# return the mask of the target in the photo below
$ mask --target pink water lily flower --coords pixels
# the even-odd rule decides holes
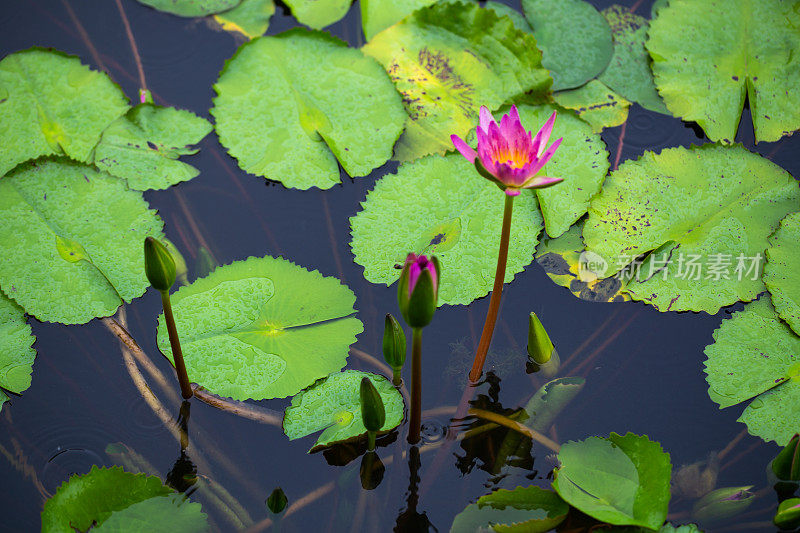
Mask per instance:
[[[424,255],[418,255],[414,253],[409,253],[404,264],[408,269],[408,296],[410,297],[423,271],[428,270],[431,276],[434,293],[437,290],[438,278],[437,272],[433,262]]]
[[[516,106],[512,106],[509,112],[504,115],[498,125],[487,108],[483,105],[480,109],[480,119],[477,129],[477,151],[471,148],[466,142],[456,135],[451,135],[451,139],[455,147],[466,159],[475,164],[481,174],[496,183],[510,196],[517,196],[523,188],[544,188],[560,182],[563,178],[536,175],[552,157],[563,139],[557,139],[548,149],[546,146],[550,138],[556,117],[556,111],[538,132],[535,137],[522,126]]]

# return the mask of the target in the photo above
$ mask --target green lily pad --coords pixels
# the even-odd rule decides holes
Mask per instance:
[[[314,29],[321,29],[338,21],[346,15],[353,0],[284,0],[284,2],[291,10],[295,18],[301,23]]]
[[[199,533],[209,531],[209,526],[206,515],[202,512],[200,503],[191,502],[182,494],[170,494],[162,496],[156,496],[133,504],[122,510],[113,512],[110,517],[97,527],[91,529],[92,533],[138,533],[142,532],[155,533]]]
[[[609,167],[608,159],[609,155],[604,142],[598,134],[593,132],[590,125],[570,113],[560,110],[552,131],[551,140],[563,138],[562,143],[551,159],[541,171],[542,175],[564,178],[563,182],[548,188],[535,190],[544,219],[548,236],[558,237],[569,229],[572,224],[585,214],[588,208],[591,198],[599,192]],[[517,107],[522,126],[535,133],[558,108],[551,105],[531,106],[521,104]],[[498,121],[509,108],[504,108],[494,114]],[[474,129],[468,138],[473,147],[476,146]]]
[[[735,313],[713,333],[714,343],[704,348],[707,359],[705,363],[706,380],[709,385],[709,395],[714,402],[724,408],[752,400],[738,420],[747,425],[749,432],[767,441],[773,440],[783,447],[797,431],[797,421],[800,417],[800,338],[783,322],[768,299],[763,297],[757,301],[747,304],[744,309]]]
[[[40,161],[22,166],[0,180],[0,244],[5,258],[0,263],[0,285],[6,294],[39,320],[76,324],[87,322],[93,318],[112,315],[120,305],[142,295],[149,285],[144,273],[142,244],[146,236],[161,238],[163,223],[154,210],[150,210],[141,193],[128,189],[125,182],[88,166],[64,160]]]
[[[561,377],[547,382],[533,395],[524,408],[524,414],[517,419],[530,429],[540,432],[545,432],[550,428],[557,417],[582,389],[585,383],[585,379],[580,377]]]
[[[283,424],[284,431],[290,441],[322,431],[311,451],[336,443],[354,439],[367,434],[367,429],[363,426],[359,391],[362,378],[368,377],[380,394],[386,414],[386,418],[380,432],[388,432],[401,424],[404,417],[404,404],[402,396],[386,377],[374,374],[352,370],[348,370],[329,375],[295,396],[285,412]]]
[[[379,65],[329,34],[294,28],[278,36],[262,37],[244,44],[227,64],[214,87],[217,93],[211,112],[216,119],[216,128],[221,142],[245,171],[279,181],[288,187],[304,189],[315,187],[326,189],[340,182],[339,163],[350,176],[363,176],[388,160],[406,118],[400,97]]]
[[[214,15],[214,21],[218,23],[224,31],[240,33],[249,39],[253,39],[262,35],[267,31],[271,17],[275,12],[275,5],[273,0],[243,0],[237,6],[227,11],[220,13]]]
[[[645,47],[649,23],[647,19],[631,12],[629,8],[618,5],[613,5],[602,12],[611,27],[614,44],[614,53],[608,66],[598,78],[603,83],[627,99],[636,103],[649,110],[664,114],[670,114],[656,89],[650,66],[650,57]]]
[[[620,276],[600,278],[586,264],[586,249],[582,236],[585,219],[581,219],[566,232],[556,239],[544,238],[536,251],[535,257],[536,261],[555,284],[567,288],[575,296],[584,300],[596,302],[619,302],[631,300],[626,291],[626,281]]]
[[[409,116],[404,132],[395,148],[395,159],[408,161],[433,153],[441,154],[453,149],[450,134],[464,136],[477,124],[479,106],[484,105],[491,110],[497,109],[507,101],[521,96],[527,92],[546,93],[550,85],[549,73],[541,66],[541,55],[536,46],[536,39],[530,34],[516,29],[512,21],[474,3],[446,2],[423,8],[377,35],[362,48],[365,53],[375,58],[385,67],[403,98]]]
[[[349,348],[363,328],[362,322],[353,316],[355,297],[352,291],[335,278],[322,276],[318,271],[309,271],[284,259],[268,257],[251,258],[218,268],[205,278],[201,278],[175,292],[171,299],[189,378],[217,394],[239,400],[279,398],[293,395],[320,378],[345,366]],[[158,344],[162,353],[171,359],[172,355],[163,313],[158,322]]]
[[[586,84],[576,89],[561,91],[553,94],[554,101],[561,106],[573,110],[583,120],[590,124],[595,132],[600,132],[604,129],[620,125],[627,120],[630,102],[615,92],[598,80],[591,80]]]
[[[436,3],[437,0],[359,0],[362,24],[362,29],[364,34],[365,40],[369,41],[377,34],[396,23],[420,8]]]
[[[32,334],[31,327],[26,323],[24,310],[0,292],[0,410],[8,398],[3,390],[19,394],[28,389],[31,384],[32,367],[36,354],[33,345],[36,339]]]
[[[131,188],[139,190],[164,189],[183,181],[191,179],[200,173],[197,169],[178,160],[181,155],[194,155],[199,150],[191,148],[213,130],[210,123],[188,111],[162,107],[149,104],[140,104],[118,119],[105,130],[95,151],[95,163],[98,168],[127,181]]]
[[[768,236],[776,229],[781,218],[800,207],[800,190],[794,178],[772,162],[737,145],[729,147],[707,144],[700,147],[666,149],[659,154],[647,152],[636,161],[627,161],[606,178],[602,192],[592,200],[583,234],[589,252],[595,253],[608,269],[599,277],[609,277],[630,263],[638,255],[667,245],[668,264],[650,277],[644,276],[628,283],[627,290],[633,299],[645,301],[662,311],[704,311],[714,314],[722,307],[740,301],[750,301],[765,289],[760,275]]]
[[[95,71],[82,64],[78,58],[52,50],[35,48],[7,55],[0,63],[0,93],[4,95],[0,100],[0,137],[3,145],[0,151],[0,177],[19,164],[44,155],[63,154],[73,159],[86,162],[91,160],[92,151],[105,128],[128,110],[127,101],[119,87],[104,73]]]
[[[659,10],[651,25],[647,47],[653,60],[652,69],[657,87],[667,107],[675,116],[698,123],[713,141],[732,142],[736,134],[746,94],[749,99],[756,141],[776,141],[800,128],[800,110],[795,92],[786,88],[800,86],[800,12],[795,1],[769,0],[730,0],[723,2],[708,2],[704,0],[673,0]]]
[[[350,219],[352,239],[351,246],[356,263],[364,267],[364,276],[369,282],[390,285],[399,278],[399,269],[409,252],[438,256],[442,269],[438,298],[439,304],[466,304],[489,293],[493,283],[504,207],[504,195],[497,186],[480,176],[473,165],[458,153],[445,156],[432,156],[401,165],[396,173],[381,178],[362,204],[363,210]],[[514,201],[510,242],[505,281],[509,282],[532,261],[542,223],[535,195],[532,191],[523,191]]]
[[[542,63],[553,75],[553,90],[560,90],[578,87],[600,74],[608,65],[614,50],[610,28],[604,17],[590,4],[583,0],[522,0],[523,11],[530,24],[543,55]]]
[[[56,493],[44,503],[42,514],[42,533],[74,533],[75,530],[86,531],[96,525],[101,525],[115,513],[126,509],[135,504],[157,497],[161,497],[174,493],[173,489],[163,485],[159,478],[142,474],[133,474],[126,472],[121,467],[103,468],[94,465],[88,474],[74,475],[60,486]]]
[[[200,17],[222,12],[229,10],[237,6],[243,0],[137,0],[141,3],[161,11],[184,17]]]
[[[778,229],[770,238],[770,246],[766,251],[767,262],[764,267],[763,278],[765,284],[771,295],[772,302],[780,316],[796,333],[800,334],[800,284],[796,278],[796,274],[800,268],[800,213],[792,213],[782,220]]]
[[[663,451],[659,443],[651,441],[646,437],[628,433],[624,437],[612,432],[608,438],[591,437],[579,442],[571,441],[563,444],[557,458],[561,465],[552,486],[566,502],[580,511],[600,521],[615,525],[636,525],[652,529],[660,528],[666,517],[670,494],[671,465],[669,455]]]
[[[518,487],[512,490],[501,489],[479,498],[476,504],[471,504],[455,517],[449,533],[472,533],[486,530],[501,533],[544,533],[550,531],[564,520],[569,510],[569,505],[552,491],[542,489],[536,486]]]

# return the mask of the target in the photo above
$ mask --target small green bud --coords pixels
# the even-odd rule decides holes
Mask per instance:
[[[391,368],[396,372],[403,368],[406,356],[406,336],[400,324],[392,315],[387,313],[385,319],[385,326],[382,345],[384,358]]]
[[[549,337],[547,332],[535,313],[531,311],[529,318],[528,340],[527,349],[529,356],[538,364],[542,365],[546,363],[550,360],[554,350],[554,346]]]
[[[176,278],[182,285],[188,285],[188,267],[185,259],[173,242],[165,238],[162,242],[173,259],[176,266]]]
[[[772,462],[772,470],[776,477],[783,481],[800,481],[800,435],[795,434],[788,444],[783,448]]]
[[[176,278],[176,265],[171,255],[165,246],[155,238],[149,236],[145,238],[144,247],[145,271],[148,279],[152,287],[163,292],[168,291],[174,283]]]
[[[800,498],[790,498],[780,503],[776,514],[773,519],[773,523],[782,530],[794,530],[800,527]]]
[[[696,502],[693,508],[692,514],[695,519],[704,522],[711,523],[732,517],[742,512],[748,508],[753,501],[754,493],[750,492],[751,486],[744,486],[742,487],[728,487],[715,490],[710,492]]]
[[[266,504],[268,508],[272,513],[277,515],[281,513],[286,507],[288,503],[288,499],[283,491],[280,487],[276,487],[272,492],[266,500]]]
[[[398,304],[402,315],[407,324],[413,328],[421,328],[427,326],[431,321],[438,305],[438,291],[440,276],[440,266],[437,258],[432,256],[429,260],[425,255],[418,256],[411,252],[405,261],[398,285]]]
[[[363,377],[360,386],[360,397],[362,421],[366,429],[371,432],[377,432],[382,428],[385,422],[385,408],[381,396],[371,381],[368,377]]]

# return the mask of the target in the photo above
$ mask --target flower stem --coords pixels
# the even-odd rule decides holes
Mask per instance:
[[[191,398],[193,394],[188,377],[174,319],[170,298],[168,291],[161,291],[161,297],[163,309],[176,371],[180,385],[182,396],[185,400]]]
[[[513,202],[514,196],[506,195],[498,257],[495,278],[488,311],[475,357],[469,376],[470,381],[477,382],[480,378],[491,341],[498,314],[501,298],[507,261],[512,216]]]
[[[412,328],[412,383],[410,415],[410,422],[408,438],[408,443],[415,444],[420,441],[421,411],[421,354],[422,328]]]
[[[375,450],[376,446],[376,432],[372,431],[368,431],[368,443],[367,450],[368,452],[372,452]]]

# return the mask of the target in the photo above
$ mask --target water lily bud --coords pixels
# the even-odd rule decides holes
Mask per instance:
[[[750,490],[753,486],[744,486],[742,487],[730,487],[718,489],[708,493],[702,498],[695,503],[692,513],[694,518],[699,521],[711,523],[732,517],[742,512],[749,507],[752,502],[754,495]]]
[[[530,357],[537,363],[541,365],[548,362],[551,358],[554,349],[554,345],[551,341],[547,332],[535,313],[531,311],[529,318],[528,339],[527,350]]]
[[[411,252],[405,261],[398,285],[398,303],[403,317],[407,324],[413,328],[421,328],[427,326],[433,318],[438,302],[438,287],[440,276],[440,269],[437,257],[431,257],[430,261],[425,255],[418,256]]]
[[[360,390],[360,397],[362,421],[366,429],[371,432],[377,432],[382,428],[385,422],[385,408],[381,396],[371,381],[367,376],[361,379]]]
[[[784,448],[783,448],[772,462],[772,470],[776,477],[783,481],[800,481],[800,435],[796,434]]]
[[[148,279],[153,288],[163,292],[168,291],[174,283],[176,278],[176,267],[175,262],[166,247],[159,240],[149,236],[145,239],[144,246],[145,272]]]
[[[272,492],[266,500],[266,504],[269,510],[274,514],[280,514],[286,507],[288,503],[288,499],[283,491],[280,487],[276,487]]]
[[[385,325],[382,348],[384,357],[387,363],[393,369],[393,382],[398,387],[401,383],[400,373],[404,364],[406,356],[406,336],[399,322],[390,314],[386,314],[385,321]]]
[[[800,527],[800,498],[792,498],[783,501],[779,504],[777,512],[773,519],[773,523],[782,530],[794,530]]]

